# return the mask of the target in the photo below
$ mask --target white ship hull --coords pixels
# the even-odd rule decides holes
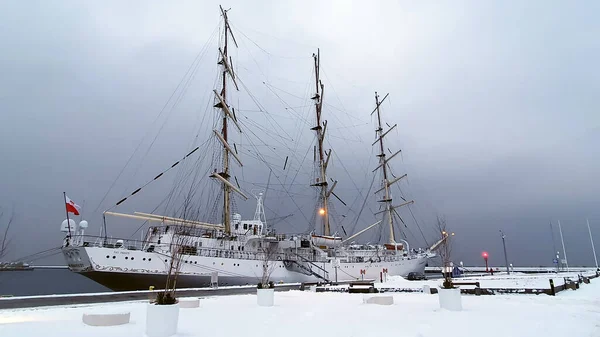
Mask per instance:
[[[168,256],[160,253],[134,250],[94,247],[71,246],[63,248],[63,253],[70,269],[115,291],[138,290],[145,290],[152,286],[159,288],[165,286],[168,263]],[[277,283],[311,282],[334,281],[345,281],[365,279],[379,279],[382,272],[387,269],[387,275],[398,275],[405,276],[410,272],[424,272],[427,260],[427,255],[417,255],[394,261],[339,263],[337,269],[334,262],[311,262],[314,274],[307,274],[290,269],[290,263],[285,261],[272,261],[270,280]],[[190,255],[185,257],[177,281],[177,288],[210,287],[212,273],[217,272],[219,286],[257,284],[262,276],[262,260],[252,259],[251,254],[232,252],[237,253],[235,257],[219,257]]]

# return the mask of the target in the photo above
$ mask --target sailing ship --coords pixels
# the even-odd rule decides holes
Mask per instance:
[[[262,277],[264,261],[270,264],[270,279],[276,282],[335,282],[362,279],[379,279],[381,273],[405,276],[411,272],[423,272],[428,259],[436,255],[432,252],[439,243],[427,249],[410,249],[408,242],[397,237],[393,227],[398,208],[409,205],[414,201],[405,201],[394,206],[390,187],[407,176],[390,177],[389,163],[400,151],[388,156],[384,150],[384,138],[395,126],[384,132],[380,110],[382,100],[375,96],[375,108],[371,114],[377,113],[377,141],[379,166],[374,170],[381,173],[381,189],[375,193],[383,195],[379,201],[383,209],[380,213],[383,219],[346,238],[331,233],[329,208],[331,196],[337,197],[334,192],[337,182],[326,175],[332,152],[323,148],[327,125],[322,114],[324,84],[320,80],[320,53],[313,54],[315,75],[315,93],[313,97],[316,119],[312,129],[316,134],[315,161],[316,175],[310,185],[318,190],[318,216],[322,225],[322,233],[277,234],[266,225],[262,193],[256,193],[256,210],[253,219],[244,220],[240,214],[232,212],[232,195],[248,199],[243,190],[232,183],[230,171],[232,160],[241,166],[243,161],[229,141],[229,128],[241,130],[235,112],[228,103],[228,85],[232,82],[237,88],[236,77],[228,51],[229,38],[238,46],[229,24],[226,10],[221,7],[223,22],[223,42],[218,63],[223,76],[219,90],[213,90],[215,106],[221,121],[221,130],[213,130],[221,152],[220,168],[214,170],[209,176],[219,184],[223,203],[220,224],[179,217],[137,212],[129,214],[106,211],[102,215],[128,218],[152,222],[141,241],[108,238],[104,227],[104,236],[89,236],[84,233],[88,222],[82,221],[79,226],[72,220],[64,220],[61,230],[67,234],[62,249],[69,269],[114,290],[136,290],[164,284],[174,251],[184,252],[177,282],[179,288],[200,287],[215,285],[239,285],[254,284]],[[352,240],[383,222],[389,226],[389,242],[382,244],[356,244]]]

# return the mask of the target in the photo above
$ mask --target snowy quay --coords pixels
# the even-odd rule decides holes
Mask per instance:
[[[557,267],[524,267],[516,266],[510,268],[510,272],[531,274],[546,273],[557,273]],[[486,266],[472,266],[470,267],[466,266],[464,267],[457,267],[466,273],[487,273]],[[441,274],[441,267],[429,266],[425,268],[425,274]],[[595,270],[595,268],[585,267],[572,267],[569,271],[578,272],[586,272]],[[494,272],[505,272],[507,268],[503,266],[501,267],[494,266],[493,268]],[[565,272],[564,267],[559,272]]]
[[[141,291],[111,292],[76,294],[47,295],[35,296],[0,297],[0,309],[9,309],[35,307],[49,306],[76,305],[96,303],[120,302],[140,300],[147,300],[154,297],[159,290],[142,290]],[[254,284],[250,286],[233,286],[213,288],[201,288],[181,289],[177,290],[178,295],[182,297],[195,297],[218,296],[235,295],[255,293],[257,288]],[[300,283],[292,284],[278,284],[275,288],[276,291],[286,291],[300,288]]]
[[[454,278],[453,282],[458,286],[462,294],[473,295],[529,294],[538,294],[555,295],[562,291],[570,289],[575,290],[579,289],[581,284],[591,283],[591,280],[600,276],[599,272],[589,268],[584,270],[569,272],[538,274],[513,273],[509,274],[503,273],[486,274],[474,276],[466,276]],[[383,275],[382,282],[356,282],[358,284],[318,285],[313,288],[315,292],[338,292],[361,293],[428,292],[435,294],[442,283],[442,279],[432,279],[413,281],[409,281],[401,277],[391,276],[387,277]]]
[[[597,279],[575,291],[569,290],[560,292],[556,296],[538,295],[462,296],[462,310],[456,311],[439,308],[438,295],[419,293],[390,293],[394,303],[387,305],[368,304],[364,299],[372,294],[324,293],[294,290],[275,293],[274,306],[262,307],[257,305],[256,288],[252,293],[227,296],[209,296],[201,299],[197,308],[180,308],[176,336],[240,336],[251,337],[268,336],[304,337],[308,331],[317,331],[330,336],[387,336],[431,337],[438,336],[454,337],[509,336],[513,337],[528,336],[560,337],[569,336],[600,336],[600,283]],[[0,310],[0,337],[34,336],[57,337],[66,335],[93,337],[108,336],[143,336],[146,332],[148,301],[139,301]],[[90,326],[83,322],[83,316],[98,313],[129,313],[130,317],[128,323],[116,326]],[[388,279],[387,284],[411,282],[398,279]],[[236,313],[235,324],[228,323],[231,315]],[[517,285],[516,281],[490,280]],[[532,279],[520,283],[536,283]]]

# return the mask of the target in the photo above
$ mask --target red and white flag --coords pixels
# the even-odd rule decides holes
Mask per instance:
[[[67,196],[65,195],[66,206],[67,212],[72,213],[76,215],[77,215],[81,214],[79,212],[81,209],[82,208],[78,205]]]

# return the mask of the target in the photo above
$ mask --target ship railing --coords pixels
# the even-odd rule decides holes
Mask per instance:
[[[291,256],[295,256],[297,257],[303,262],[311,265],[320,270],[324,273],[324,275],[328,274],[328,272],[323,268],[322,268],[316,264],[315,265],[315,261],[311,261],[301,255],[295,253],[291,253],[294,254]]]
[[[144,247],[145,241],[130,239],[123,239],[110,237],[106,237],[87,235],[79,235],[72,238],[72,242],[71,245],[85,247],[93,247],[110,248],[132,250],[142,250]]]
[[[260,252],[244,251],[224,249],[214,248],[198,248],[196,254],[197,256],[210,257],[227,258],[247,260],[264,260],[265,254]],[[274,254],[269,254],[273,259],[278,260],[282,260],[285,258],[285,254],[281,253]]]

